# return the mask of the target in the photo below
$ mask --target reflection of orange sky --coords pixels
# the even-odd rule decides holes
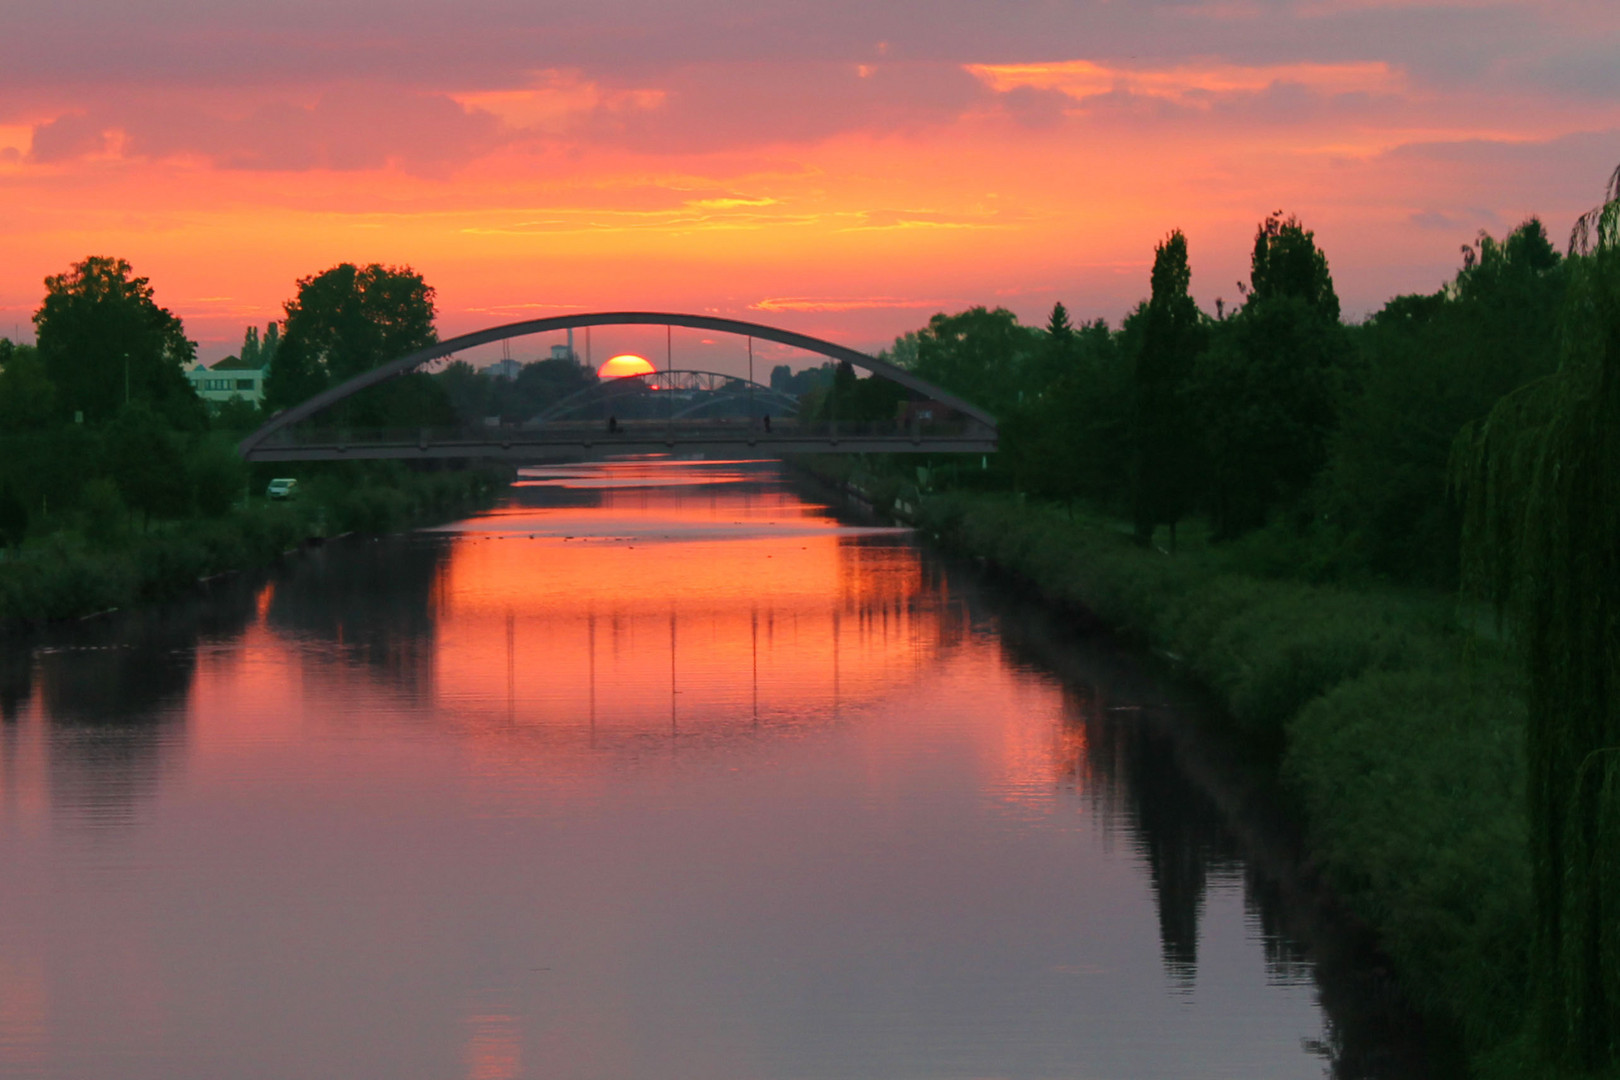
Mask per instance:
[[[610,539],[541,540],[470,537],[456,542],[442,584],[445,607],[439,613],[453,620],[514,609],[544,613],[604,610],[733,607],[740,598],[775,608],[823,608],[840,599],[846,604],[906,600],[921,588],[921,571],[914,550],[897,547],[880,568],[846,557],[838,535],[792,535],[781,538],[706,541],[644,542]]]
[[[505,713],[522,701],[525,714],[564,726],[588,723],[594,707],[597,720],[640,727],[669,724],[672,709],[694,721],[752,715],[755,691],[763,708],[813,709],[841,697],[860,699],[880,692],[919,661],[920,637],[933,634],[936,617],[915,618],[908,605],[922,595],[922,566],[910,546],[851,547],[836,533],[797,531],[776,537],[750,529],[734,538],[646,542],[610,538],[623,511],[611,500],[599,512],[565,511],[582,536],[574,539],[502,539],[471,533],[456,539],[441,580],[435,688],[460,711]],[[657,505],[657,521],[674,525],[726,523],[756,516],[739,498],[715,494],[683,508],[670,499]]]
[[[539,512],[510,508],[479,520],[516,529],[518,537],[471,528],[456,538],[436,589],[437,642],[432,686],[442,709],[461,725],[467,752],[488,771],[511,774],[565,768],[558,750],[636,738],[752,731],[756,722],[774,731],[858,717],[875,731],[903,730],[915,716],[949,716],[969,701],[985,711],[950,736],[971,745],[999,799],[1010,807],[1048,808],[1055,785],[1074,782],[1085,735],[1063,719],[1064,701],[1049,682],[1010,671],[995,641],[966,633],[966,611],[939,582],[929,580],[915,545],[856,537],[790,495],[741,495],[723,485],[693,491],[609,490],[600,507]],[[645,542],[660,529],[735,523],[743,526],[733,538]],[[632,506],[647,515],[641,539],[609,539]],[[529,539],[528,528],[552,534],[568,528],[574,538]],[[774,538],[771,523],[796,531]],[[876,788],[889,783],[874,763]]]
[[[205,785],[233,787],[250,775],[276,785],[284,770],[398,771],[394,733],[437,731],[482,775],[575,782],[601,774],[600,750],[630,753],[669,741],[797,738],[812,732],[850,734],[870,756],[874,791],[887,787],[890,747],[915,743],[915,724],[937,725],[935,752],[965,753],[1002,804],[1045,813],[1055,788],[1084,782],[1085,735],[1054,682],[1010,666],[995,635],[972,631],[967,607],[925,568],[919,550],[899,537],[853,531],[786,492],[757,485],[608,489],[595,506],[536,509],[514,505],[479,516],[453,533],[430,598],[432,623],[390,641],[372,628],[367,657],[341,641],[342,631],[285,630],[270,618],[277,584],[261,589],[250,624],[231,641],[199,643],[176,774]],[[0,760],[0,831],[48,828],[52,777],[49,721],[36,694]],[[363,737],[358,755],[310,760],[310,739]],[[630,465],[603,469],[604,482],[657,475],[659,467]],[[649,535],[714,526],[723,534],[649,541]],[[642,524],[634,540],[621,536],[624,521]]]
[[[468,1016],[465,1022],[469,1030],[466,1051],[466,1080],[513,1080],[521,1074],[522,1058],[521,1028],[517,1017],[509,1013],[487,1013],[479,1012]]]
[[[0,950],[0,1048],[6,1061],[14,1065],[31,1066],[39,1070],[38,1075],[44,1075],[49,1049],[49,1000],[45,964],[35,957],[14,958]]]
[[[49,736],[42,703],[37,695],[20,716],[4,721],[4,728],[0,730],[0,831],[37,833],[46,827],[49,807],[49,792],[44,778],[49,760]]]

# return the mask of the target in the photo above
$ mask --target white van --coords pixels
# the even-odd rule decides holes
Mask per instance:
[[[297,479],[289,478],[279,478],[270,480],[266,493],[270,499],[285,499],[293,497],[296,493],[297,487]]]

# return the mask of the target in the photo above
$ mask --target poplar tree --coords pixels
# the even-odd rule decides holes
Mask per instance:
[[[1257,229],[1251,261],[1251,281],[1243,309],[1223,322],[1199,371],[1198,401],[1208,424],[1210,511],[1217,536],[1230,537],[1263,525],[1272,511],[1299,502],[1326,460],[1327,439],[1337,423],[1334,384],[1343,363],[1347,345],[1326,257],[1315,245],[1314,235],[1294,218],[1272,214]]]
[[[1559,370],[1503,398],[1483,422],[1463,431],[1455,453],[1456,476],[1465,495],[1464,584],[1494,600],[1513,617],[1529,668],[1528,784],[1535,923],[1533,947],[1537,1030],[1545,1055],[1562,1065],[1597,1071],[1620,1064],[1620,176],[1620,174],[1619,168],[1610,179],[1605,203],[1580,219],[1571,237],[1568,286],[1559,334]]]
[[[279,325],[272,322],[267,324],[265,332],[259,343],[257,356],[260,367],[267,368],[273,366],[279,347]]]
[[[1135,368],[1136,408],[1136,436],[1133,507],[1137,542],[1148,545],[1158,524],[1169,525],[1173,543],[1176,523],[1190,510],[1198,492],[1199,442],[1187,387],[1196,359],[1207,344],[1201,313],[1190,295],[1190,270],[1185,235],[1177,229],[1156,247],[1151,279],[1151,298],[1143,311],[1142,344]]]
[[[239,357],[245,367],[252,368],[268,368],[273,361],[278,345],[278,325],[272,322],[267,325],[262,338],[256,326],[247,326]]]
[[[243,342],[238,356],[244,367],[251,368],[259,367],[260,340],[258,331],[256,326],[250,326],[246,328]]]

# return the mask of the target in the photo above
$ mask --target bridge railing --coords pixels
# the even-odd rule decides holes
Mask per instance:
[[[750,435],[765,438],[780,436],[803,440],[872,437],[927,439],[965,437],[989,431],[970,419],[854,421],[836,420],[808,420],[784,416],[770,419],[741,417],[660,419],[648,418],[561,420],[538,426],[502,425],[467,425],[451,427],[360,428],[302,424],[278,430],[262,444],[265,448],[322,445],[486,443],[522,443],[575,442],[585,435],[626,439],[675,437],[679,442]]]

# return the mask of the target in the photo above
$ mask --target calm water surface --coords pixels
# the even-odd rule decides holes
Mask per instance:
[[[791,492],[768,465],[640,462],[529,471],[505,506],[453,526],[397,538],[336,543],[202,602],[64,631],[0,664],[0,1077],[178,1078],[1317,1077],[1329,1068],[1335,1036],[1311,962],[1279,932],[1217,817],[1168,768],[1143,724],[1163,693],[1102,655],[1072,654],[1066,680],[1023,656],[972,580],[944,571],[901,530],[851,525]]]

